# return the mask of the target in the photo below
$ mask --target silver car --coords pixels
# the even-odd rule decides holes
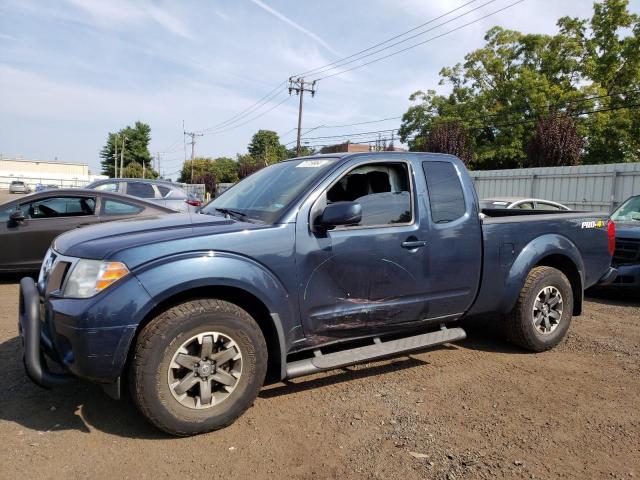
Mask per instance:
[[[534,210],[548,210],[552,211],[563,210],[570,211],[570,208],[562,204],[548,200],[534,198],[516,197],[496,197],[494,198],[484,199],[480,200],[480,206],[481,210],[490,209],[511,209]]]
[[[188,193],[179,185],[168,181],[126,178],[119,178],[115,179],[105,179],[96,181],[89,184],[86,188],[119,193],[126,194],[153,202],[177,211],[194,211],[203,204],[201,201]]]
[[[29,187],[25,182],[21,181],[12,181],[10,184],[9,189],[9,193],[21,193],[25,194],[30,193],[30,189]]]

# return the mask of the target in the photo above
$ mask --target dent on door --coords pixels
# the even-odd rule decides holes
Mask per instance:
[[[415,294],[417,281],[415,274],[401,264],[401,260],[391,253],[387,255],[378,255],[365,250],[331,255],[318,263],[303,286],[302,305],[315,305],[308,313],[308,329],[313,338],[308,339],[312,344],[345,337],[352,337],[389,329],[399,324],[427,317],[426,296]],[[321,251],[318,255],[326,256],[326,252]]]

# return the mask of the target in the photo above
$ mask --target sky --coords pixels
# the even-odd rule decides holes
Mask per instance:
[[[418,33],[446,21],[452,21],[394,49],[431,38],[458,27],[456,31],[379,62],[316,82],[316,96],[304,96],[303,130],[311,143],[329,142],[315,137],[398,128],[399,119],[357,126],[326,128],[332,125],[342,125],[400,116],[410,106],[409,95],[418,89],[447,89],[438,84],[440,68],[462,62],[466,53],[482,46],[484,33],[494,25],[534,33],[555,33],[557,19],[564,16],[590,17],[593,3],[588,0],[527,0],[465,27],[461,26],[511,4],[516,0],[329,0],[319,1],[249,0],[186,0],[182,1],[118,0],[0,0],[0,153],[5,156],[87,163],[93,173],[99,173],[99,153],[109,133],[140,120],[152,126],[151,153],[160,152],[162,173],[174,179],[184,159],[183,120],[187,131],[207,133],[196,138],[195,155],[217,157],[244,153],[251,138],[258,129],[276,130],[288,146],[294,146],[298,98],[287,93],[286,80],[291,76],[334,62],[458,8],[460,9],[413,33]],[[640,13],[640,0],[630,0],[630,10]],[[222,123],[245,111],[244,115],[229,123]],[[482,7],[456,20],[454,16]],[[255,107],[251,106],[268,94],[267,100]]]

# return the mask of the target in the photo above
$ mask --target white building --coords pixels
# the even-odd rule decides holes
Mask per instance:
[[[84,164],[56,161],[45,161],[31,160],[16,158],[0,158],[0,189],[7,189],[12,180],[20,180],[26,182],[33,190],[37,184],[54,184],[60,187],[83,187],[95,179],[106,178],[104,175],[91,175],[88,165]]]

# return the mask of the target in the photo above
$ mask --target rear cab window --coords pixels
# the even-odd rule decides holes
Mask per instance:
[[[452,163],[440,161],[427,161],[423,163],[423,169],[427,185],[428,195],[432,221],[438,224],[452,222],[463,216],[466,212],[466,208],[464,194],[458,173]]]

